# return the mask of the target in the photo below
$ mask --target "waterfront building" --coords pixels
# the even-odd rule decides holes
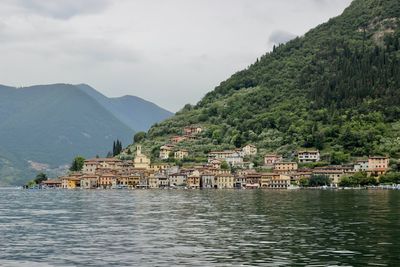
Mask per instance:
[[[62,188],[65,189],[75,189],[80,187],[81,175],[75,175],[71,176],[61,177]]]
[[[83,189],[96,189],[98,187],[98,183],[99,177],[94,175],[83,175],[81,178],[80,187]]]
[[[169,175],[169,182],[170,186],[186,186],[187,184],[187,176],[186,174],[177,173]]]
[[[44,188],[62,188],[62,181],[59,179],[51,179],[44,181],[41,183],[41,187]]]
[[[200,188],[200,175],[195,173],[191,175],[188,175],[187,178],[187,185],[189,188],[198,189]]]
[[[345,174],[345,173],[343,169],[336,168],[338,169],[328,168],[317,168],[313,170],[313,175],[320,175],[329,177],[331,182],[331,185],[337,187],[341,180],[341,179]]]
[[[245,175],[245,179],[246,183],[245,184],[246,188],[258,188],[260,187],[261,175],[262,174],[258,173],[254,172],[255,173],[248,173]]]
[[[235,177],[231,174],[220,174],[216,176],[215,177],[215,182],[214,187],[218,189],[233,189],[235,184]]]
[[[389,158],[384,156],[375,156],[373,157],[369,157],[368,162],[368,173],[372,175],[382,175],[386,173],[388,171],[389,167]]]
[[[262,188],[275,189],[286,189],[290,186],[291,182],[291,177],[288,175],[281,174],[277,173],[265,173],[261,174],[261,186]]]
[[[203,173],[200,177],[200,187],[204,189],[214,188],[215,184],[215,175],[211,173]]]

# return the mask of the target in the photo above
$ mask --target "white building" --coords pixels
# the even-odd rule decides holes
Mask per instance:
[[[318,150],[315,150],[311,151],[299,151],[298,154],[298,159],[300,163],[315,162],[321,161],[320,160],[320,153]]]

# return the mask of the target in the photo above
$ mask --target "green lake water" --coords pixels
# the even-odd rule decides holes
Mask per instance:
[[[229,190],[193,190],[81,191],[0,189],[0,266],[400,266],[400,191],[390,191],[344,190],[340,191],[308,190],[293,191]]]

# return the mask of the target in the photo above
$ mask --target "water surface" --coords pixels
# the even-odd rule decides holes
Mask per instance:
[[[400,266],[400,191],[257,191],[241,191],[156,190],[117,191],[5,190],[0,190],[0,266]]]

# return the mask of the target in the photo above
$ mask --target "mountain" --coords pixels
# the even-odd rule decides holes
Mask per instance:
[[[115,98],[108,98],[89,86],[84,84],[81,84],[76,86],[93,98],[99,103],[113,114],[121,121],[136,131],[146,131],[155,123],[163,120],[173,115],[172,113],[150,102],[135,96],[126,96]]]
[[[247,143],[256,144],[262,153],[253,161],[261,165],[263,152],[278,152],[289,158],[293,156],[293,151],[300,148],[317,148],[322,150],[325,160],[331,163],[344,163],[352,157],[358,157],[376,154],[385,154],[400,158],[400,120],[400,0],[355,0],[342,14],[315,28],[304,35],[279,46],[261,57],[253,64],[244,70],[237,72],[210,92],[195,106],[187,105],[174,116],[161,123],[157,124],[150,129],[143,145],[153,157],[157,156],[159,146],[168,142],[170,135],[181,134],[184,126],[194,124],[203,126],[205,130],[198,141],[184,142],[179,145],[191,149],[194,161],[200,161],[210,149],[223,149],[239,147]]]
[[[154,117],[144,115],[149,120],[138,120],[138,128],[158,122],[157,117],[161,110],[153,104],[146,105],[142,103],[135,108],[130,109],[128,105],[136,105],[135,101],[126,102],[120,105],[120,113],[115,113],[100,103],[97,98],[90,95],[79,86],[64,84],[55,84],[53,85],[44,85],[21,88],[14,88],[0,85],[0,185],[20,184],[30,178],[39,170],[57,169],[71,162],[73,157],[77,155],[92,157],[97,154],[104,155],[111,150],[113,141],[117,139],[121,140],[123,144],[129,144],[135,131],[135,124],[128,125],[119,118],[123,113],[123,106],[127,111],[127,116],[132,116],[131,110],[136,110],[134,116],[138,117],[145,113],[153,112],[158,115]],[[107,98],[99,94],[106,102]],[[94,95],[96,90],[92,89]]]

